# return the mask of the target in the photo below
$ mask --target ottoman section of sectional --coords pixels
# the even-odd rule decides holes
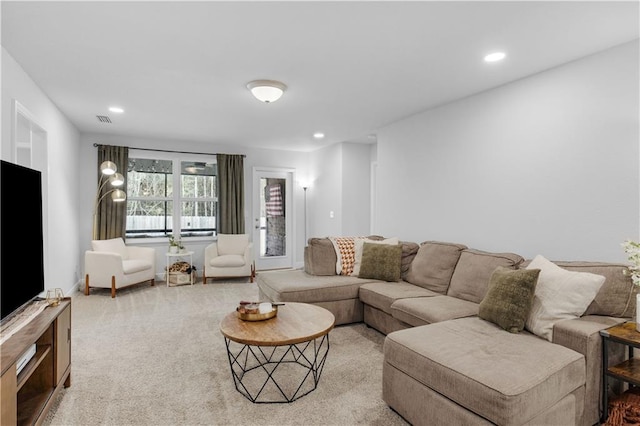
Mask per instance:
[[[383,398],[387,404],[412,423],[419,424],[449,420],[479,417],[499,425],[519,425],[543,420],[556,424],[573,424],[580,419],[584,408],[585,364],[583,355],[560,345],[553,344],[527,332],[513,334],[477,317],[468,317],[411,328],[391,333],[384,339]],[[427,412],[429,419],[422,417]]]
[[[337,325],[363,321],[363,306],[358,297],[360,285],[373,281],[356,277],[336,275],[330,276],[318,276],[308,274],[302,270],[260,272],[257,276],[257,282],[260,300],[268,300],[274,302],[290,302],[309,303],[323,307],[334,314]]]

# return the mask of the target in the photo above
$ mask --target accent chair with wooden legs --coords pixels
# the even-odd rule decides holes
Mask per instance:
[[[235,278],[240,277],[250,277],[250,282],[254,282],[255,274],[255,266],[253,258],[253,244],[249,240],[248,234],[218,234],[217,241],[207,246],[204,253],[203,284],[206,284],[207,279]]]
[[[134,246],[127,246],[122,238],[116,238],[105,240],[92,240],[92,250],[85,251],[85,295],[90,295],[90,288],[111,288],[111,298],[115,298],[117,289],[149,281],[152,287],[155,283],[156,267],[156,252],[153,248]]]

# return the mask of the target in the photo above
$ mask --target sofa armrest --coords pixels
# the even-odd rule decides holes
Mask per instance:
[[[602,356],[602,340],[599,331],[629,320],[625,318],[619,318],[596,315],[589,315],[574,319],[559,321],[553,326],[553,343],[559,344],[582,354],[585,358],[586,375],[585,404],[582,425],[588,425],[597,424],[600,418],[601,396]],[[610,344],[609,349],[609,359],[610,365],[620,362],[625,358],[626,351],[624,345]]]
[[[553,328],[553,343],[560,344],[576,351],[586,356],[589,356],[594,344],[598,345],[601,341],[600,330],[622,323],[628,320],[627,318],[619,318],[596,315],[589,315],[578,318],[560,321],[556,323]]]

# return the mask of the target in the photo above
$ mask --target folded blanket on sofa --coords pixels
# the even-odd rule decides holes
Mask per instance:
[[[366,237],[362,236],[360,237],[328,237],[334,246],[337,258],[336,267],[336,273],[339,275],[351,275],[355,261],[355,239],[365,239]]]

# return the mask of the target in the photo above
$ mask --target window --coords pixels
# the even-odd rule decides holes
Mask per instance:
[[[179,158],[144,158],[140,155],[136,156],[130,152],[127,180],[127,205],[126,238],[154,238],[177,234],[181,237],[214,236],[216,232],[217,190],[217,166],[214,161],[202,162]]]
[[[217,164],[210,164],[202,162],[189,162],[182,161],[181,166],[180,231],[181,237],[198,236],[209,236],[214,235],[216,226],[217,198]]]

